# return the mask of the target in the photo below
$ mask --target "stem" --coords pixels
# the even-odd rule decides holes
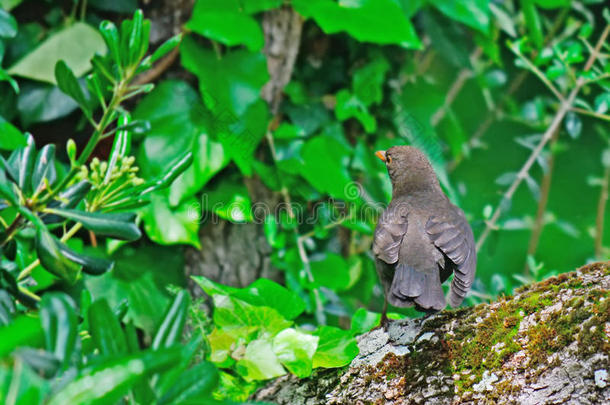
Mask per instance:
[[[17,214],[17,215],[11,224],[7,227],[5,232],[6,236],[4,240],[0,245],[0,247],[7,243],[17,231],[19,228],[22,219],[21,214]]]
[[[519,172],[515,180],[511,185],[503,196],[501,202],[496,208],[491,218],[487,223],[485,228],[478,240],[476,245],[477,251],[479,251],[495,225],[501,214],[504,206],[503,202],[511,200],[516,190],[523,179],[527,177],[529,170],[534,163],[537,157],[542,151],[544,147],[551,139],[555,131],[558,130],[561,123],[566,114],[571,108],[574,101],[585,81],[584,77],[580,77],[577,82],[574,88],[566,99],[562,101],[558,110],[549,127],[545,132],[541,140],[529,157]],[[589,71],[597,57],[599,50],[602,46],[610,32],[610,24],[607,24],[595,47],[594,51],[590,56],[585,65],[584,71]]]
[[[294,229],[299,256],[303,264],[304,270],[309,282],[312,283],[315,281],[310,267],[310,262],[305,249],[304,242],[305,237],[299,233],[298,224],[297,224]],[[315,315],[317,322],[322,325],[326,324],[326,317],[324,313],[321,297],[319,291],[319,289],[314,287],[312,291],[314,295],[315,307],[316,305]],[[273,138],[270,130],[271,126],[277,121],[277,117],[270,121],[269,128],[266,133],[266,137],[273,160],[276,164],[277,160],[277,156]],[[292,208],[291,199],[287,188],[280,177],[281,191],[284,201],[288,207],[288,212],[291,219],[295,218]]]
[[[502,115],[504,108],[512,95],[522,86],[529,73],[527,70],[522,70],[511,83],[507,91],[496,106],[496,109],[488,113],[486,118],[479,126],[467,144],[466,150],[473,148],[477,144],[479,140],[486,132],[495,120]],[[553,39],[569,13],[569,8],[564,8],[556,20],[551,29],[545,37],[544,44],[546,45]],[[449,171],[453,171],[463,159],[464,153],[461,153],[456,159],[449,163],[448,168]],[[538,51],[536,49],[532,54],[532,58],[534,58],[538,55]]]
[[[107,126],[111,123],[111,119],[115,110],[119,105],[123,98],[126,86],[132,78],[133,72],[126,73],[126,77],[117,84],[112,98],[99,123],[76,162],[67,174],[58,185],[41,200],[39,204],[43,205],[49,202],[59,191],[64,189],[67,185],[78,172],[80,168],[88,159],[94,150],[100,138],[105,131]]]
[[[467,79],[473,75],[473,70],[470,67],[461,69],[448,92],[443,105],[431,116],[431,126],[436,127],[445,115],[448,110],[463,87]],[[482,52],[482,47],[477,47],[471,55],[470,60],[473,65],[477,62]]]
[[[572,107],[571,110],[572,111],[586,115],[588,115],[602,120],[609,121],[610,121],[610,115],[603,114],[577,107]]]
[[[604,218],[605,210],[608,199],[608,185],[610,177],[610,166],[605,168],[603,181],[598,202],[596,222],[595,243],[595,257],[602,260],[603,246]]]
[[[534,256],[536,252],[544,225],[544,215],[546,211],[554,167],[555,156],[552,152],[553,148],[557,141],[560,130],[556,130],[553,135],[550,142],[551,153],[547,161],[548,169],[546,173],[544,174],[541,185],[541,192],[531,236],[528,245],[527,256]],[[527,277],[530,270],[526,260],[523,272]]]

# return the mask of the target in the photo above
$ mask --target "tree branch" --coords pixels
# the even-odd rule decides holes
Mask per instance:
[[[441,121],[468,79],[473,75],[474,66],[472,69],[471,67],[461,69],[449,90],[442,106],[438,108],[431,118],[431,126],[436,127]],[[471,65],[475,65],[482,53],[482,48],[477,46],[470,57]]]
[[[548,168],[542,179],[540,194],[540,198],[538,204],[537,211],[528,246],[527,256],[534,256],[536,252],[544,225],[544,215],[546,211],[551,184],[554,167],[555,156],[552,152],[553,148],[557,141],[559,133],[559,129],[553,133],[550,144],[551,153],[548,158],[547,163]],[[524,271],[525,276],[529,274],[530,269],[526,260]]]
[[[527,177],[529,170],[544,147],[551,139],[554,133],[558,129],[566,114],[571,109],[575,99],[586,80],[581,76],[578,80],[575,86],[566,99],[562,101],[558,110],[550,125],[544,134],[541,140],[529,157],[519,172],[515,180],[504,194],[500,203],[496,208],[493,214],[479,238],[476,246],[478,251],[482,246],[492,230],[495,226],[503,210],[506,201],[510,201],[522,180]],[[601,48],[610,32],[610,24],[605,27],[592,53],[586,63],[584,69],[585,72],[591,69]]]
[[[603,254],[603,239],[605,210],[608,199],[608,185],[610,178],[610,165],[604,169],[604,176],[597,207],[596,225],[595,240],[595,256],[601,259]]]

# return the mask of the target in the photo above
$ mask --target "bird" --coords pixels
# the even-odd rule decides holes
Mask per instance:
[[[455,308],[461,304],[472,285],[475,275],[477,258],[473,232],[462,210],[451,202],[442,190],[431,164],[422,151],[412,146],[399,145],[383,151],[377,151],[376,156],[385,162],[392,186],[392,197],[390,203],[380,216],[375,230],[372,249],[375,257],[376,269],[385,293],[381,324],[387,325],[387,312],[388,302],[397,307],[415,307],[416,310],[430,314],[443,310],[447,305],[441,284],[454,274],[447,297],[449,304]]]

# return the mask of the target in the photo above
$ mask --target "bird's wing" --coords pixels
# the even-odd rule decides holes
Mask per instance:
[[[476,267],[476,249],[472,231],[462,211],[458,208],[454,206],[453,215],[449,217],[441,217],[433,216],[429,218],[426,224],[426,232],[436,247],[442,251],[451,261],[455,266],[455,275],[451,285],[451,290],[449,296],[449,302],[453,307],[457,306],[462,302],[472,285],[474,279]]]
[[[386,263],[391,264],[397,263],[398,259],[401,242],[407,231],[407,216],[405,212],[397,207],[390,207],[384,211],[379,220],[375,231],[373,245],[373,251],[376,257]]]

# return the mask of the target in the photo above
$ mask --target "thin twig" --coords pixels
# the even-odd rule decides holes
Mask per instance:
[[[471,54],[470,59],[473,66],[472,68],[469,67],[461,69],[452,85],[451,85],[444,102],[431,117],[431,124],[434,128],[439,124],[463,87],[469,77],[470,78],[473,74],[474,67],[482,53],[482,48],[477,46],[473,53]]]
[[[608,185],[610,177],[610,166],[607,166],[604,171],[604,176],[599,198],[598,203],[596,221],[595,244],[595,255],[597,259],[602,259],[603,249],[603,240],[604,224],[605,210],[608,199]]]
[[[548,127],[539,143],[533,151],[519,172],[516,178],[503,196],[501,202],[496,208],[493,214],[479,238],[476,246],[478,251],[481,248],[491,231],[495,226],[502,212],[506,202],[510,201],[522,180],[526,178],[531,167],[534,163],[546,144],[550,141],[554,133],[558,129],[566,114],[570,110],[575,99],[581,88],[585,84],[585,79],[581,76],[578,80],[575,86],[566,99],[561,103],[559,108],[549,127]],[[599,51],[610,32],[610,24],[605,27],[592,53],[586,63],[584,69],[585,72],[590,70],[597,57]]]
[[[484,135],[494,121],[503,115],[504,108],[512,96],[523,84],[529,73],[529,70],[522,70],[511,83],[508,89],[501,98],[500,102],[496,106],[495,110],[489,111],[485,119],[481,123],[467,143],[463,150],[470,150],[479,143],[479,139]],[[559,29],[562,25],[569,12],[569,8],[564,8],[549,31],[545,38],[544,43],[546,45],[552,40]],[[448,170],[451,171],[455,169],[459,163],[464,159],[464,151],[458,157],[449,163]],[[534,50],[531,57],[534,58],[538,55],[538,51]]]
[[[550,143],[551,154],[549,156],[547,160],[547,170],[542,179],[540,193],[537,210],[528,246],[527,256],[534,256],[537,250],[540,238],[544,225],[544,215],[546,211],[554,167],[555,156],[552,152],[557,141],[558,140],[559,130],[556,130],[553,134]],[[530,270],[528,263],[526,261],[523,273],[527,276]]]
[[[609,121],[610,121],[610,115],[599,113],[581,108],[576,107],[572,107],[570,110],[584,115],[588,115],[602,120]]]

